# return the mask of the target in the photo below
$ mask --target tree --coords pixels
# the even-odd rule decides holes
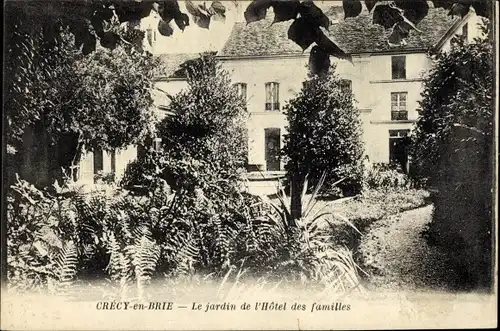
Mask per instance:
[[[494,157],[493,141],[494,105],[493,91],[494,75],[493,45],[491,37],[484,39],[477,39],[470,44],[459,38],[454,38],[451,52],[438,54],[434,65],[428,77],[424,82],[421,106],[422,110],[414,131],[412,156],[416,166],[415,176],[437,190],[434,200],[434,213],[429,233],[431,240],[450,250],[460,268],[464,273],[463,279],[471,285],[487,285],[491,279],[492,211],[492,181]]]
[[[153,87],[153,75],[156,61],[151,55],[139,52],[131,46],[123,45],[112,50],[101,48],[86,57],[74,49],[74,37],[65,31],[60,33],[55,44],[48,45],[40,34],[22,35],[26,30],[21,28],[13,36],[18,38],[19,43],[10,43],[7,52],[6,70],[8,77],[6,86],[5,115],[7,120],[6,127],[6,138],[11,154],[18,152],[18,157],[13,156],[14,168],[22,161],[23,154],[48,151],[49,159],[54,162],[50,167],[53,171],[53,178],[59,178],[57,174],[61,167],[67,169],[78,161],[83,147],[90,151],[100,149],[110,151],[138,142],[149,131],[153,114],[151,91]],[[19,48],[28,49],[25,53],[17,51]],[[27,139],[27,134],[31,134],[33,138]],[[133,35],[135,31],[129,31],[129,35]],[[26,146],[27,141],[34,143]],[[23,56],[15,57],[20,52]]]
[[[247,114],[243,99],[239,97],[235,89],[231,84],[228,73],[222,70],[220,65],[212,55],[202,55],[200,59],[192,63],[186,67],[187,74],[188,88],[171,98],[171,102],[168,106],[168,111],[175,114],[164,119],[159,125],[158,131],[162,141],[162,147],[167,160],[176,161],[171,164],[172,175],[170,183],[174,189],[182,188],[190,190],[201,188],[207,196],[218,197],[221,201],[221,195],[229,194],[226,190],[229,186],[238,182],[246,164],[247,146],[246,118]],[[186,175],[186,163],[193,167]],[[193,178],[193,173],[196,180],[188,181],[185,177]]]
[[[332,184],[345,177],[344,181],[338,186],[342,189],[342,193],[350,195],[359,191],[361,187],[363,146],[361,139],[361,124],[358,111],[353,104],[353,97],[350,91],[342,88],[342,81],[335,73],[335,66],[325,75],[318,75],[310,74],[309,80],[305,81],[302,89],[299,93],[285,108],[288,121],[288,133],[285,137],[285,145],[282,152],[289,158],[286,167],[289,179],[292,183],[292,195],[299,195],[303,188],[297,183],[302,183],[307,174],[309,182],[315,185],[325,171],[327,175],[324,187],[326,191],[333,189]]]

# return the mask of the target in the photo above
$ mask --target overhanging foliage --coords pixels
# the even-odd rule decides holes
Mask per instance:
[[[171,36],[174,31],[172,27],[173,21],[181,31],[190,24],[190,16],[181,11],[177,0],[154,1],[150,0],[112,0],[104,2],[98,0],[76,1],[59,0],[57,1],[8,1],[6,8],[7,24],[13,26],[19,21],[29,18],[34,20],[48,43],[52,42],[61,28],[69,28],[76,41],[75,46],[82,50],[83,54],[88,54],[95,50],[98,40],[102,46],[113,49],[125,39],[120,34],[105,27],[115,16],[121,22],[136,22],[154,12],[161,16],[157,30],[164,36]],[[311,61],[316,61],[315,56],[323,53],[344,59],[351,58],[338,45],[324,34],[322,28],[328,29],[330,21],[320,8],[310,0],[254,0],[247,7],[244,14],[247,24],[264,19],[269,8],[274,8],[274,22],[293,20],[288,33],[288,37],[304,49],[315,43],[321,50],[311,55]],[[388,41],[394,45],[400,45],[413,29],[418,31],[418,23],[428,14],[429,2],[425,0],[406,1],[402,0],[392,1],[364,0],[365,7],[373,14],[373,23],[393,30]],[[211,20],[225,21],[226,7],[222,1],[214,0],[208,7],[206,3],[196,4],[192,1],[185,1],[186,8],[195,24],[202,28],[209,28]],[[473,8],[478,15],[488,18],[492,13],[492,0],[432,0],[434,7],[448,9],[450,15],[463,17]],[[346,18],[359,16],[363,8],[361,0],[343,0],[343,7]]]

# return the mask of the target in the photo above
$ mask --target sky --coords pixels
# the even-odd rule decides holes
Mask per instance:
[[[226,8],[226,23],[220,22],[212,21],[208,30],[199,27],[192,23],[182,31],[174,24],[172,24],[174,31],[173,35],[169,37],[163,36],[157,32],[157,41],[155,46],[154,53],[160,54],[177,53],[198,53],[208,51],[218,51],[223,45],[228,38],[234,23],[240,21],[244,21],[244,12],[246,8],[251,1],[239,0],[236,5],[231,1],[222,1]],[[158,18],[156,14],[142,20],[142,26],[146,28],[150,25],[156,28],[158,23]],[[339,3],[339,1],[314,1],[321,8],[325,8]],[[184,1],[178,1],[181,11],[187,13],[185,8]],[[196,4],[205,2],[207,7],[211,4],[211,1],[192,1]],[[267,14],[272,16],[272,9],[269,9]]]

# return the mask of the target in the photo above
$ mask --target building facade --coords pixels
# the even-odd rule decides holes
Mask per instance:
[[[480,19],[472,13],[461,19],[449,17],[445,10],[431,8],[427,16],[418,26],[420,32],[413,31],[404,46],[392,47],[387,42],[389,32],[371,22],[371,14],[364,12],[356,18],[343,19],[343,14],[337,9],[327,13],[333,23],[328,32],[331,39],[352,56],[352,62],[331,58],[336,67],[336,72],[344,81],[345,87],[351,89],[361,114],[365,152],[371,163],[397,163],[404,170],[408,169],[407,137],[417,119],[422,81],[432,65],[429,50],[449,50],[451,37],[462,34],[470,41],[481,35],[477,25]],[[287,38],[287,32],[290,22],[274,23],[267,19],[250,24],[236,22],[227,41],[217,55],[225,70],[229,71],[233,83],[237,85],[239,93],[246,98],[249,115],[248,127],[249,167],[248,172],[249,190],[258,193],[273,193],[276,189],[276,181],[284,175],[284,164],[279,155],[288,122],[283,111],[285,104],[301,90],[302,82],[307,79],[309,54]],[[176,94],[188,85],[184,78],[171,75],[185,61],[196,58],[200,54],[166,54],[161,56],[170,70],[157,79],[155,94],[155,107],[159,118],[167,115],[162,110],[168,102],[167,94]],[[122,175],[126,167],[137,155],[137,147],[131,146],[123,151],[95,156],[88,152],[80,164],[80,180],[92,181],[92,175],[99,171],[114,171],[118,177]],[[147,39],[154,53],[154,29],[148,29]]]

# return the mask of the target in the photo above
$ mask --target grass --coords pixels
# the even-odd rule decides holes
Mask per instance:
[[[424,190],[396,188],[398,189],[370,189],[366,191],[361,195],[351,199],[347,199],[341,203],[334,206],[336,213],[343,215],[360,231],[355,231],[352,226],[346,225],[344,221],[339,220],[335,225],[331,234],[333,241],[340,245],[348,247],[354,254],[354,261],[363,269],[365,269],[365,264],[362,256],[359,252],[359,246],[362,238],[368,231],[370,226],[378,221],[399,213],[409,210],[415,209],[429,204],[429,193]],[[329,201],[323,201],[326,205]],[[361,273],[362,277],[365,274]]]

